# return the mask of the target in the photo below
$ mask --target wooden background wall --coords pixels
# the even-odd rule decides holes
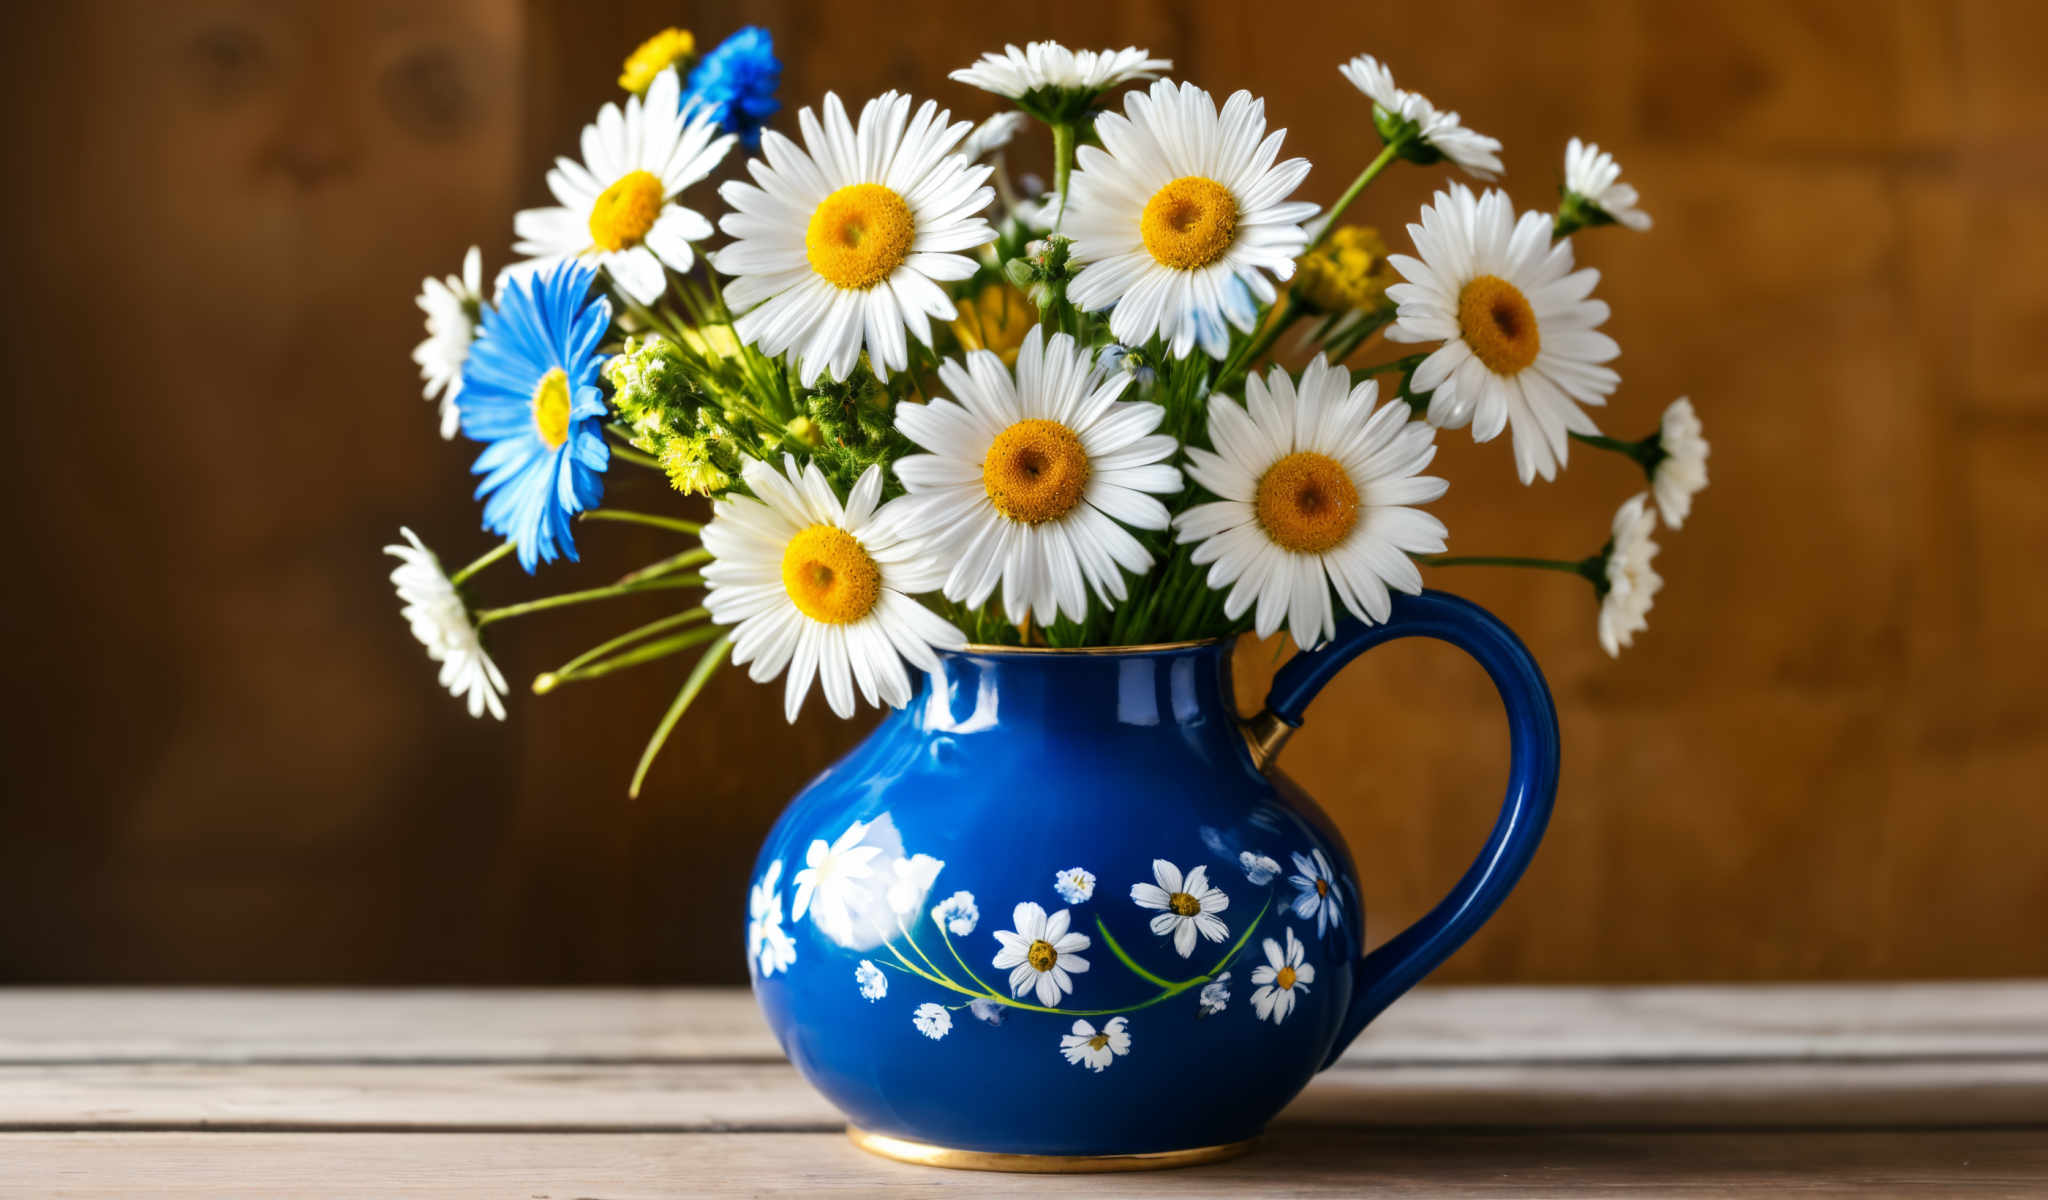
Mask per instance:
[[[1004,39],[1149,46],[1205,86],[1261,90],[1326,202],[1372,148],[1365,109],[1334,64],[1366,50],[1506,144],[1510,187],[1525,206],[1548,203],[1565,137],[1580,132],[1616,150],[1658,220],[1654,234],[1583,237],[1625,354],[1610,431],[1639,435],[1671,397],[1690,392],[1712,437],[1714,486],[1658,561],[1667,581],[1647,635],[1617,664],[1598,651],[1587,589],[1562,577],[1440,576],[1508,618],[1547,664],[1563,712],[1567,772],[1551,836],[1523,888],[1445,979],[1603,980],[1976,976],[2048,972],[2048,608],[2047,99],[2039,79],[2043,10],[2028,4],[1781,0],[1567,5],[1137,2],[1035,5],[727,3],[134,3],[52,6],[2,39],[11,138],[4,335],[8,385],[5,786],[0,831],[0,980],[690,981],[739,979],[738,925],[750,855],[783,800],[861,732],[817,717],[786,729],[775,691],[723,676],[636,804],[623,794],[633,756],[676,682],[668,667],[513,706],[508,724],[473,723],[441,692],[395,614],[379,549],[404,521],[456,560],[481,547],[462,446],[440,443],[409,363],[419,276],[451,270],[472,241],[503,262],[512,211],[544,200],[542,168],[611,92],[618,56],[647,31],[674,21],[711,40],[750,20],[774,27],[792,102],[899,86],[981,117],[993,102],[942,77]],[[1459,874],[1489,820],[1504,762],[1502,723],[1481,675],[1447,649],[1398,646],[1344,677],[1288,752],[1287,767],[1338,814],[1367,870],[1375,939],[1417,914]],[[1445,437],[1453,548],[1590,551],[1634,479],[1629,465],[1581,452],[1558,484],[1520,489],[1506,448]],[[498,642],[509,675],[525,680],[595,638],[567,619]],[[637,530],[585,531],[588,566],[549,578],[570,587],[653,549]],[[1370,193],[1365,213],[1397,233],[1438,176],[1408,169]],[[625,484],[637,506],[664,502],[658,486]],[[1244,651],[1249,684],[1271,655]]]

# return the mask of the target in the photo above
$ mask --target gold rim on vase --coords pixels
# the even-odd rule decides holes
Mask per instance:
[[[878,1134],[849,1125],[847,1133],[854,1145],[870,1153],[901,1162],[952,1169],[1041,1174],[1107,1173],[1174,1169],[1221,1161],[1243,1154],[1254,1146],[1256,1138],[1225,1144],[1158,1152],[1104,1155],[1045,1155],[976,1151],[939,1146]]]

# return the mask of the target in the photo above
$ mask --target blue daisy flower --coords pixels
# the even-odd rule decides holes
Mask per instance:
[[[573,514],[596,506],[603,493],[602,477],[611,456],[600,425],[607,408],[596,383],[603,358],[596,350],[612,319],[608,301],[588,295],[596,269],[573,262],[508,280],[497,308],[484,310],[480,334],[465,364],[459,404],[463,434],[488,444],[471,469],[483,477],[474,495],[484,500],[483,527],[515,543],[518,560],[528,573],[559,557],[577,560],[570,521]]]
[[[748,149],[758,148],[763,125],[781,106],[775,95],[782,67],[774,53],[771,35],[763,28],[748,26],[730,36],[706,55],[691,71],[683,104],[685,110],[694,105],[708,107],[723,130],[735,134]]]

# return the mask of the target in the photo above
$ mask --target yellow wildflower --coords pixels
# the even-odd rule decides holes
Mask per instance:
[[[985,285],[971,301],[960,305],[960,314],[951,327],[963,350],[987,349],[998,354],[1006,365],[1014,365],[1024,337],[1037,321],[1035,308],[1023,292],[1005,280],[995,280]]]
[[[1336,230],[1325,244],[1301,258],[1291,292],[1296,300],[1311,311],[1333,315],[1383,306],[1385,289],[1400,278],[1387,263],[1387,247],[1377,230],[1364,226],[1344,226]]]
[[[672,66],[684,66],[694,55],[694,37],[689,31],[672,27],[663,30],[641,44],[624,60],[618,85],[633,94],[642,96],[662,72]]]

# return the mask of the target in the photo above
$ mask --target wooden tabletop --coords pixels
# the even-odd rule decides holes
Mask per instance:
[[[793,1194],[1111,1196],[1442,1194],[1717,1194],[1745,1188],[1826,1193],[2040,1195],[2048,1191],[2048,982],[1877,986],[1424,989],[1396,1006],[1284,1113],[1258,1152],[1230,1163],[1161,1174],[1062,1178],[981,1175],[899,1165],[862,1154],[843,1138],[841,1119],[785,1063],[743,990],[0,990],[0,1195],[635,1197]]]

